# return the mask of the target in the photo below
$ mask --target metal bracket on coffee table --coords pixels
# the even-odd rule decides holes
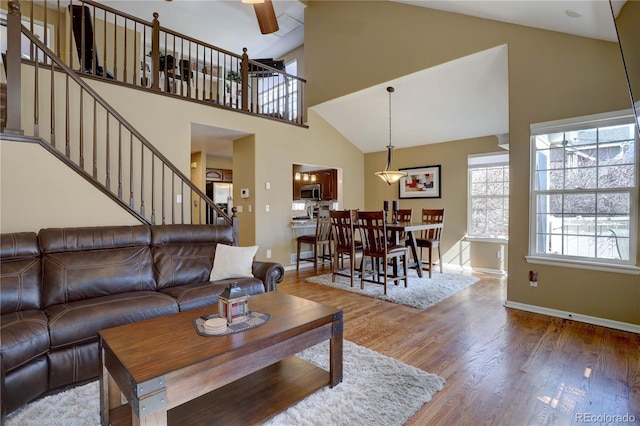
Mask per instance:
[[[162,376],[137,384],[132,382],[131,388],[134,394],[132,395],[131,402],[131,407],[138,417],[142,417],[165,408],[166,406],[166,399],[165,380],[164,376]]]
[[[153,413],[161,410],[166,409],[166,390],[163,390],[155,394],[149,396],[141,400],[137,397],[134,396],[131,401],[131,407],[134,413],[140,418]]]
[[[343,311],[342,311],[335,313],[333,316],[333,321],[332,334],[342,334],[344,325],[343,320],[342,322],[343,316]]]

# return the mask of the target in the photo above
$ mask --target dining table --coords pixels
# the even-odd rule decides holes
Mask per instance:
[[[407,244],[415,261],[407,266],[411,268],[415,268],[419,277],[422,278],[422,261],[417,252],[416,236],[415,233],[425,230],[443,228],[443,223],[428,223],[404,221],[399,221],[397,222],[388,222],[386,225],[387,230],[392,231],[393,239],[393,244],[399,244],[398,237],[401,232],[406,232],[408,237]],[[397,274],[397,266],[394,262],[394,274]]]

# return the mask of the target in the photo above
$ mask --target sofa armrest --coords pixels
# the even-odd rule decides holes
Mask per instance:
[[[252,265],[252,272],[255,277],[262,279],[266,292],[277,290],[277,284],[283,280],[284,276],[284,267],[279,263],[274,262],[254,261]]]

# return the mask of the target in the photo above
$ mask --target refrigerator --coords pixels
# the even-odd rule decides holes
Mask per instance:
[[[231,211],[233,199],[233,183],[213,182],[207,182],[206,187],[206,194],[213,200],[215,204],[229,215],[231,215]],[[210,207],[207,217],[207,223],[212,224],[216,224],[220,222],[214,209]]]

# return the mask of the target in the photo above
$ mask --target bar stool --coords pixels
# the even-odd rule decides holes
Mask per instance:
[[[316,274],[318,270],[318,258],[321,257],[323,264],[325,260],[331,261],[331,222],[327,212],[321,211],[318,214],[316,225],[316,230],[314,235],[305,235],[297,237],[297,249],[296,270],[299,270],[300,260],[304,261],[313,262]],[[301,258],[301,250],[302,244],[308,244],[313,246],[313,258]],[[319,256],[319,252],[318,247],[322,247],[322,251]],[[325,251],[325,250],[328,246],[328,256]]]

